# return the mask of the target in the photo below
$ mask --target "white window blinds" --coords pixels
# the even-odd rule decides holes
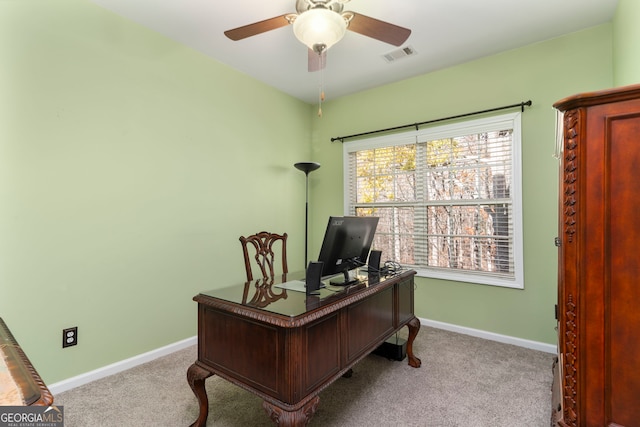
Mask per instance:
[[[389,136],[345,143],[346,213],[351,215],[378,216],[380,220],[374,242],[375,249],[383,250],[383,259],[392,260],[416,269],[420,275],[511,287],[522,287],[522,264],[520,176],[520,114],[511,114]]]

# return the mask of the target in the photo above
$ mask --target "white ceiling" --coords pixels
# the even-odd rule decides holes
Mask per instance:
[[[395,51],[397,47],[348,31],[345,37],[328,51],[324,80],[327,100],[469,61],[477,58],[559,36],[610,21],[614,14],[618,0],[350,0],[345,9],[411,29],[412,34],[402,47],[411,46],[418,54],[389,63],[383,59],[383,55]],[[92,2],[190,47],[284,92],[309,103],[317,103],[319,74],[307,72],[307,48],[295,38],[290,25],[239,41],[232,41],[223,35],[223,31],[295,11],[295,0],[234,0],[225,2],[210,0],[91,0]]]

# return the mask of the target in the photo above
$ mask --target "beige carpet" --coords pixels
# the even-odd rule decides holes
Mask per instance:
[[[320,405],[309,426],[344,426],[502,427],[540,427],[549,425],[551,413],[551,369],[554,355],[422,326],[414,345],[414,353],[422,359],[422,367],[418,369],[408,367],[406,359],[399,363],[372,354],[356,365],[352,378],[341,378],[320,394]],[[102,379],[55,396],[55,404],[64,406],[66,427],[189,426],[198,416],[198,403],[186,381],[186,371],[196,358],[196,348],[192,347],[113,376]],[[208,426],[235,427],[253,427],[273,425],[262,408],[260,399],[214,375],[206,381],[210,405]]]

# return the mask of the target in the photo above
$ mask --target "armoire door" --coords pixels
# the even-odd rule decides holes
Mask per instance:
[[[564,421],[560,424],[583,426],[640,426],[640,85],[580,96],[557,103],[556,107],[565,112],[565,150],[563,158],[561,229],[563,233],[560,252],[559,317]]]

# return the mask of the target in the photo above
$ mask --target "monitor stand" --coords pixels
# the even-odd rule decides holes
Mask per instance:
[[[349,270],[343,270],[343,277],[338,276],[333,279],[329,281],[329,284],[333,286],[344,286],[342,287],[350,286],[356,284],[360,282],[357,278],[350,278],[349,275]]]

